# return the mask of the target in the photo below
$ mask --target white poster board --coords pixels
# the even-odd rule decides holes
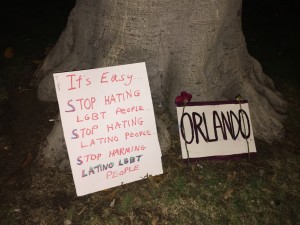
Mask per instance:
[[[210,157],[228,156],[232,156],[255,153],[256,151],[248,104],[247,101],[237,102],[239,101],[225,101],[223,102],[196,102],[190,103],[186,106],[178,106],[177,111],[180,139],[183,159],[187,159],[189,154],[189,159],[194,159]]]
[[[137,63],[126,65],[70,72],[58,73],[54,74],[54,78],[65,139],[77,194],[79,196],[106,189],[145,178],[148,175],[157,175],[162,174],[161,152],[158,140],[152,101],[145,63]]]

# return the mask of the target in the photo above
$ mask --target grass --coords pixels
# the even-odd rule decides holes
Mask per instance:
[[[120,213],[125,214],[129,214],[132,210],[133,204],[132,206],[134,196],[133,193],[129,193],[125,194],[125,195],[121,197],[119,204],[117,204],[118,210]]]
[[[52,169],[43,170],[36,165],[32,167],[32,180],[27,184],[20,181],[11,186],[5,185],[0,192],[1,205],[0,218],[1,224],[63,224],[67,222],[74,224],[201,224],[254,224],[289,224],[293,225],[299,222],[299,189],[300,185],[299,174],[300,157],[299,152],[299,141],[296,134],[299,130],[300,126],[296,119],[300,117],[300,107],[292,107],[289,111],[286,127],[287,136],[284,143],[276,143],[272,145],[256,140],[258,154],[256,158],[227,161],[216,161],[206,160],[190,166],[184,165],[178,157],[181,151],[178,143],[163,158],[164,175],[146,179],[104,191],[77,198],[75,192],[71,174]],[[297,90],[286,88],[284,94],[294,102],[298,102]]]
[[[147,179],[118,187],[107,191],[95,193],[84,197],[76,198],[70,174],[64,174],[56,170],[40,171],[35,172],[48,179],[46,187],[44,181],[33,179],[32,187],[22,188],[17,196],[13,196],[14,188],[5,191],[7,195],[5,198],[11,206],[1,211],[0,217],[4,224],[22,224],[22,221],[27,221],[23,224],[31,224],[35,220],[37,224],[44,220],[48,224],[61,224],[67,220],[75,224],[223,224],[297,224],[299,220],[299,166],[300,158],[295,148],[278,144],[271,147],[262,142],[258,142],[258,157],[251,159],[244,159],[232,161],[204,161],[197,165],[189,166],[181,164],[178,160],[178,151],[168,154],[164,169],[165,173],[162,177],[151,180]],[[65,184],[63,195],[60,184]],[[20,208],[20,212],[14,212],[14,208]],[[115,200],[115,204],[111,205],[112,200]],[[25,200],[32,198],[32,201]]]

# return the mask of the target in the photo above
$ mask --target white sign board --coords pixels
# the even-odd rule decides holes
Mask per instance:
[[[255,153],[256,151],[248,104],[246,101],[239,102],[237,101],[229,101],[225,102],[208,102],[198,103],[196,102],[190,103],[186,106],[177,106],[177,112],[181,146],[183,159],[192,159],[211,157],[228,156],[232,156]]]
[[[134,64],[111,67],[54,74],[54,78],[65,139],[77,194],[80,196],[142,179],[148,175],[162,175],[161,152],[158,140],[153,107],[145,63]]]

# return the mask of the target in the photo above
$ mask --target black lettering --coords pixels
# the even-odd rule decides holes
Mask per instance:
[[[232,136],[233,140],[236,140],[239,134],[240,130],[240,123],[239,118],[235,115],[233,111],[230,111],[231,124],[232,128]],[[235,134],[234,124],[233,117],[235,118],[237,126],[238,126],[237,129],[237,133]]]
[[[223,127],[221,121],[221,120],[217,111],[213,111],[213,119],[214,131],[216,139],[217,141],[218,139],[218,134],[217,129],[220,128],[221,128],[222,133],[224,141],[225,140],[227,140],[227,136],[226,132]],[[218,121],[218,125],[217,123]]]
[[[183,113],[181,119],[180,125],[181,135],[183,139],[184,139],[186,143],[191,144],[193,142],[194,138],[194,131],[193,124],[191,116],[187,113]],[[191,131],[192,136],[190,141],[187,141],[186,138],[186,132],[184,124],[184,117],[187,116],[188,116],[189,121],[190,125]]]
[[[207,139],[202,130],[200,126],[201,126],[202,122],[202,118],[201,115],[195,112],[192,113],[193,119],[194,129],[196,138],[196,142],[198,145],[199,141],[199,135],[198,133],[199,131],[203,139],[207,142]],[[197,122],[197,118],[199,118],[199,122]]]
[[[202,113],[202,116],[205,127],[207,140],[209,142],[213,142],[217,141],[216,137],[215,139],[210,139],[207,126],[206,118],[205,113]]]
[[[230,121],[230,117],[229,112],[226,112],[227,116],[227,120],[223,112],[221,112],[221,116],[224,130],[226,134],[226,139],[227,141],[227,136],[226,127],[229,132],[232,138],[232,140],[234,136],[232,124]]]
[[[239,112],[240,124],[240,128],[241,134],[244,139],[248,139],[250,136],[250,121],[248,116],[246,112],[242,109],[240,109]],[[245,123],[245,119],[244,119],[245,117],[247,121],[247,127],[246,125]],[[246,131],[247,130],[249,132],[246,134],[245,135]],[[246,130],[246,127],[248,128]],[[242,123],[244,124],[241,124]]]

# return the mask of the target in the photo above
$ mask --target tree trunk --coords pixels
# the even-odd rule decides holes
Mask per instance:
[[[38,90],[38,97],[45,101],[57,101],[52,74],[58,72],[86,69],[141,62],[146,62],[152,95],[155,107],[159,104],[165,106],[175,115],[174,99],[184,89],[193,94],[193,101],[233,100],[238,93],[249,101],[255,137],[270,142],[279,139],[283,136],[283,127],[281,123],[286,104],[274,87],[272,80],[262,73],[260,64],[248,54],[241,26],[241,0],[191,0],[187,1],[171,0],[112,0],[108,1],[94,0],[78,0],[69,17],[68,23],[59,40],[36,74],[39,83]],[[61,151],[65,149],[61,125],[58,121],[48,138],[48,142],[43,152],[43,156],[47,159],[48,165],[60,159],[64,166],[65,155]],[[166,142],[164,148],[169,148],[170,142]],[[167,134],[165,139],[169,139]]]

